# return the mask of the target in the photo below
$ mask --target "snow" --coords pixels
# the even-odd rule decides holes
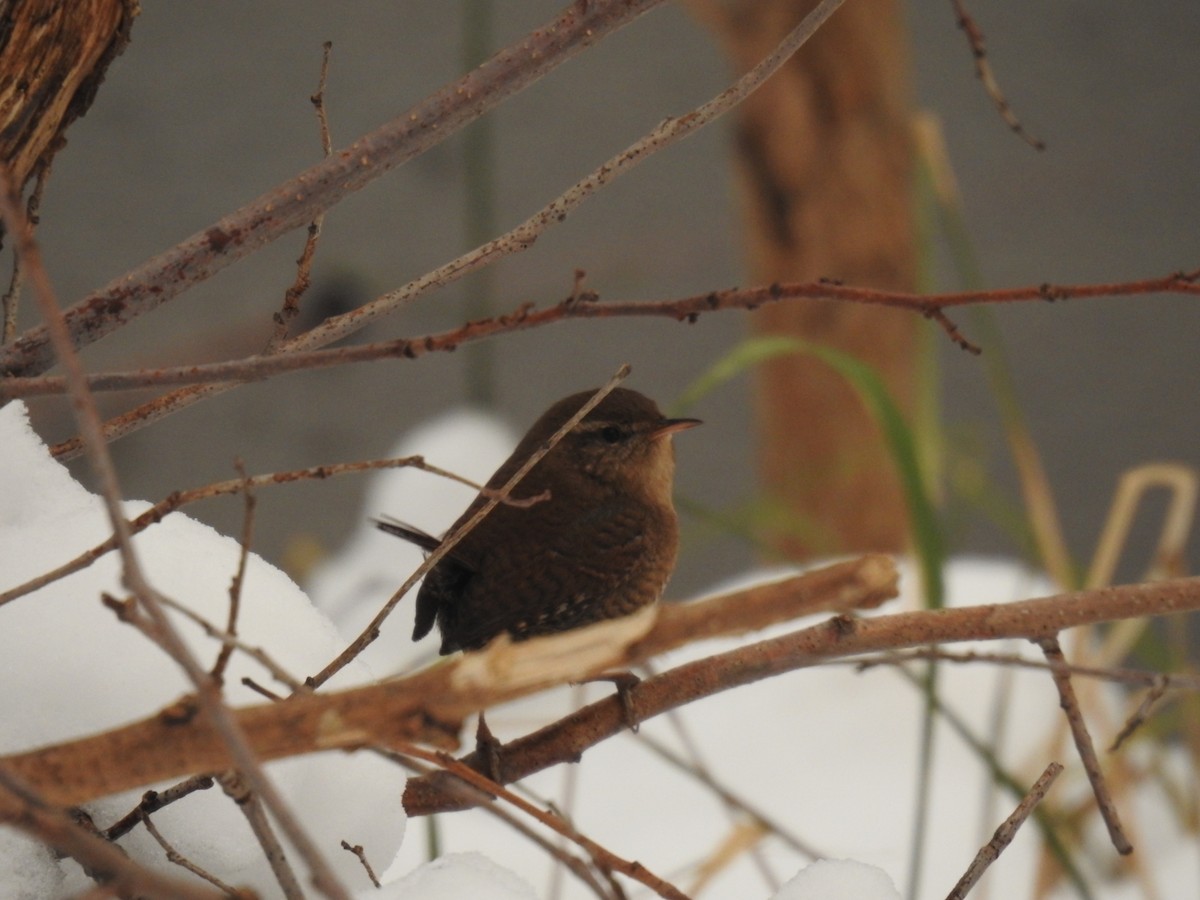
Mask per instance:
[[[878,868],[852,860],[818,860],[802,870],[785,884],[771,900],[900,900],[900,895],[885,872]]]
[[[587,750],[581,765],[560,767],[525,780],[528,790],[570,812],[574,828],[698,897],[891,900],[907,882],[923,700],[916,687],[892,668],[812,667],[717,695]],[[554,868],[544,852],[481,810],[436,817],[443,856],[427,862],[423,820],[406,842],[402,771],[368,754],[326,753],[269,764],[268,772],[355,897],[508,900],[548,896]],[[122,597],[117,556],[110,554],[86,569],[0,608],[0,753],[15,752],[102,730],[151,714],[189,690],[175,663],[99,603],[102,591]],[[391,515],[436,534],[448,526],[471,498],[472,490],[412,469],[375,474],[360,528],[337,559],[314,576],[307,596],[279,570],[251,556],[238,631],[300,678],[319,669],[345,645],[420,561],[420,552],[370,526],[368,517]],[[104,540],[109,531],[101,503],[52,460],[16,402],[0,410],[0,440],[7,462],[0,470],[0,591],[23,581]],[[1028,787],[1052,758],[1069,765],[1048,801],[1079,797],[1090,807],[1072,750],[1061,742],[1058,698],[1045,672],[978,665],[941,667],[939,695],[976,735],[994,745],[1001,765]],[[943,723],[937,729],[921,896],[944,896],[1017,799],[994,790],[988,770],[973,751]],[[140,557],[154,586],[212,621],[224,624],[237,542],[177,512],[135,539]],[[180,852],[232,883],[280,895],[240,812],[214,787],[156,813],[153,820]],[[1159,781],[1147,779],[1117,795],[1144,871],[1161,896],[1200,896],[1200,851]],[[484,481],[514,443],[510,430],[479,414],[455,413],[420,428],[396,447],[396,455],[423,454],[432,463]],[[61,861],[18,833],[0,828],[0,896],[33,899],[82,892],[89,883],[74,862]],[[965,559],[947,567],[948,593],[956,605],[998,602],[1052,592],[1048,584],[1009,561]],[[650,739],[687,758],[695,751],[720,783],[812,849],[817,860],[770,833],[748,854],[721,855],[750,821],[652,751]],[[366,658],[341,674],[332,687],[367,682],[433,658],[434,642],[410,643],[411,601],[404,601]],[[521,735],[610,690],[593,685],[556,690],[493,710],[487,722],[502,741]],[[991,896],[1030,897],[1043,849],[1030,822],[984,878]],[[1100,900],[1148,897],[1138,880],[1109,878],[1116,856],[1093,818],[1085,828],[1080,862]],[[1156,752],[1155,765],[1179,786],[1194,778],[1183,753],[1142,743],[1125,754],[1137,766]],[[790,623],[759,635],[707,641],[653,661],[657,671],[799,626]],[[234,653],[226,683],[231,704],[263,702],[239,682],[244,674],[272,687],[270,676],[244,654]],[[184,878],[140,827],[119,842],[134,859]],[[1106,690],[1107,719],[1094,725],[1101,744],[1118,728],[1131,701]],[[140,791],[88,805],[103,828],[134,806]],[[196,655],[208,666],[219,648],[198,627],[173,616]],[[338,846],[343,839],[363,847],[386,886],[370,888],[357,860]],[[561,897],[592,896],[568,874]],[[1036,654],[1022,645],[978,648]],[[878,614],[916,604],[908,596]],[[742,583],[779,574],[745,573]],[[1074,897],[1068,885],[1050,896]],[[127,503],[130,516],[147,505]]]

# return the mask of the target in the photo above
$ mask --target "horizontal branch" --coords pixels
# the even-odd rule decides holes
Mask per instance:
[[[779,584],[760,586],[691,604],[663,605],[652,629],[633,646],[610,643],[606,658],[584,665],[582,654],[572,651],[591,628],[519,644],[492,647],[402,679],[342,692],[296,695],[283,702],[245,708],[236,712],[260,759],[268,760],[312,751],[417,740],[443,747],[456,746],[460,721],[472,712],[558,684],[581,679],[607,667],[629,665],[687,642],[691,636],[679,623],[710,635],[721,621],[726,634],[764,626],[825,609],[844,610],[877,604],[897,591],[897,572],[888,556],[869,556],[801,574]],[[8,769],[46,793],[51,802],[71,804],[181,775],[222,770],[229,766],[225,748],[205,718],[184,701],[137,723],[68,743],[0,759],[0,770]],[[711,611],[712,622],[701,624],[705,610]],[[730,618],[741,607],[744,615]]]
[[[571,667],[572,655],[560,652],[583,631],[490,648],[406,678],[335,693],[298,696],[283,702],[238,709],[235,716],[257,754],[265,760],[315,751],[415,740],[446,746],[452,744],[462,718],[483,709],[540,691],[551,684],[576,681],[606,669],[634,664],[647,653],[665,650],[653,641],[654,630],[607,662]],[[1069,593],[1014,603],[911,612],[861,619],[841,615],[820,624],[683,665],[628,689],[637,718],[645,719],[698,698],[832,658],[948,642],[1040,637],[1071,627],[1200,609],[1200,577]],[[105,733],[0,758],[0,766],[24,779],[53,802],[68,805],[193,772],[220,770],[229,765],[227,751],[203,716],[185,714],[177,703],[171,711]],[[626,727],[622,701],[610,697],[558,723],[552,741],[535,734],[529,757],[542,767],[579,756],[586,748]],[[843,597],[855,579],[855,563],[842,563],[845,582],[835,593]],[[562,666],[553,671],[537,662],[552,655]],[[878,568],[880,557],[867,557],[867,570]],[[831,578],[829,568],[811,577]]]
[[[499,755],[501,771],[492,774],[503,783],[516,781],[557,764],[577,762],[585,750],[627,728],[630,709],[639,722],[724,690],[838,657],[957,641],[1034,637],[1083,624],[1200,608],[1200,577],[1168,583],[1126,586],[1006,604],[912,612],[861,620],[840,617],[813,627],[685,664],[581,709],[529,735],[506,744]],[[466,809],[471,804],[444,774],[438,773],[408,781],[403,804],[410,817]],[[488,764],[477,752],[463,757],[464,764],[477,768]]]
[[[593,0],[571,4],[553,20],[493,56],[476,69],[421,101],[403,114],[114,281],[65,312],[69,332],[76,348],[93,342],[290,231],[307,225],[313,218],[379,176],[422,153],[611,32],[628,23],[664,0]],[[54,361],[45,327],[34,328],[0,351],[0,373],[31,375],[46,371]]]
[[[89,375],[88,384],[93,391],[127,390],[176,385],[258,380],[289,372],[386,359],[415,359],[432,352],[451,352],[466,343],[571,320],[639,316],[668,318],[693,324],[701,315],[726,310],[753,310],[772,302],[829,300],[906,309],[930,317],[947,309],[970,305],[1079,300],[1160,294],[1200,295],[1200,270],[1129,282],[1062,285],[1043,284],[1003,289],[932,294],[880,290],[835,284],[828,282],[784,283],[709,292],[671,300],[600,302],[595,294],[571,297],[555,305],[538,310],[528,303],[504,315],[468,323],[458,328],[436,334],[323,350],[297,351],[275,356],[260,355],[223,362]],[[0,400],[65,392],[65,383],[60,376],[0,379]]]

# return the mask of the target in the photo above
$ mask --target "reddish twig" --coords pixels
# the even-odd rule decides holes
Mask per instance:
[[[1052,668],[1052,675],[1060,697],[1060,704],[1067,718],[1078,753],[1093,790],[1099,810],[1104,821],[1115,849],[1123,856],[1133,852],[1133,848],[1123,831],[1117,810],[1100,767],[1091,736],[1083,719],[1069,674],[1060,668]],[[1047,661],[1057,666],[1065,665],[1065,659],[1057,636],[1039,638],[1036,642],[1045,654]]]
[[[233,361],[128,372],[98,373],[88,377],[89,388],[99,391],[261,379],[288,372],[385,359],[415,359],[433,352],[451,352],[470,342],[571,320],[639,316],[668,318],[692,324],[703,315],[726,310],[754,310],[766,304],[800,300],[830,300],[907,309],[937,320],[937,314],[944,309],[972,305],[1091,299],[1169,293],[1200,296],[1200,270],[1129,282],[1061,285],[1044,284],[994,290],[957,292],[930,295],[837,285],[826,282],[777,283],[762,287],[729,289],[662,301],[579,302],[573,297],[541,310],[524,303],[506,315],[472,322],[443,333],[322,350],[297,351],[275,356],[255,356]],[[66,385],[60,375],[0,380],[0,399],[63,393]],[[55,457],[70,457],[78,450],[78,438],[53,447]],[[963,340],[949,321],[950,336],[960,345]]]

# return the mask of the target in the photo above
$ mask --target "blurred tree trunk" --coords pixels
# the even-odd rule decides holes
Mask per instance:
[[[68,126],[89,108],[109,63],[127,45],[133,20],[140,10],[136,0],[0,0],[0,162],[5,166],[14,189],[19,190],[46,165],[65,142],[62,136]]]
[[[736,162],[750,275],[755,283],[830,279],[879,288],[913,290],[917,273],[911,191],[910,84],[906,34],[899,0],[852,0],[839,9],[809,43],[740,108],[736,126]],[[792,558],[839,551],[900,550],[906,545],[907,525],[899,482],[878,430],[850,389],[827,365],[794,355],[763,366],[756,383],[761,478],[765,492],[808,527],[790,530],[776,545]],[[753,329],[760,334],[785,334],[843,349],[875,367],[905,411],[913,410],[918,319],[909,313],[824,302],[772,306],[755,314]],[[757,62],[815,5],[815,0],[733,0],[697,3],[699,13],[717,33],[740,72]]]

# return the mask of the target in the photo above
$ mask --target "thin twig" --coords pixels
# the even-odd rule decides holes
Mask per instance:
[[[23,283],[23,269],[20,255],[14,247],[12,268],[9,287],[0,301],[0,307],[3,311],[3,324],[0,328],[0,345],[10,343],[15,336],[21,290]],[[53,155],[42,159],[38,164],[35,185],[26,203],[25,217],[31,229],[35,230],[40,221],[39,212],[42,195],[52,167]],[[0,240],[4,230],[0,229]]]
[[[490,799],[480,800],[481,793],[460,780],[448,789],[465,794],[484,811],[503,822],[547,853],[551,858],[559,862],[602,900],[617,900],[603,886],[584,860],[556,846],[535,831],[520,817]],[[424,764],[390,748],[376,746],[371,748],[375,753],[404,767],[418,776],[425,776],[442,770]]]
[[[1011,130],[1037,151],[1045,150],[1045,143],[1029,133],[1017,118],[996,80],[987,57],[984,36],[981,29],[967,11],[963,0],[951,0],[959,27],[965,34],[973,56],[977,75],[1001,117]]]
[[[221,642],[222,648],[236,649],[253,659],[261,665],[278,681],[293,691],[307,692],[307,688],[301,681],[290,673],[263,648],[251,646],[235,635],[221,630],[206,619],[185,605],[171,598],[163,597],[164,605],[175,610],[202,628],[207,636]]]
[[[932,660],[963,664],[983,663],[1065,673],[1134,686],[1153,687],[1161,682],[1166,688],[1182,690],[1200,690],[1200,675],[1185,673],[1164,673],[1124,668],[1087,666],[1073,663],[1038,660],[1011,653],[992,653],[981,651],[958,652],[929,647],[859,658],[830,661],[827,665],[852,665],[863,670],[880,665],[899,665],[918,660]]]
[[[194,863],[182,854],[164,837],[148,815],[144,815],[141,821],[146,830],[165,852],[168,861],[188,871],[213,885],[229,897],[236,897],[243,896],[242,892],[226,883],[211,873]]]
[[[625,859],[578,832],[560,817],[539,809],[505,788],[447,754],[428,751],[408,744],[400,749],[403,753],[435,764],[476,788],[502,799],[556,832],[569,838],[583,849],[602,871],[608,869],[619,872],[641,883],[668,900],[687,900],[686,896],[673,886],[647,869],[639,862]]]
[[[1060,699],[1060,703],[1069,724],[1079,756],[1092,787],[1099,810],[1108,830],[1111,842],[1119,854],[1126,855],[1132,853],[1133,848],[1123,831],[1117,810],[1100,767],[1095,748],[1078,704],[1069,674],[1058,669],[1052,669],[1052,674]],[[1036,642],[1050,663],[1061,663],[1065,661],[1057,636],[1039,638]]]
[[[299,313],[299,301],[311,284],[311,269],[317,246],[323,227],[324,211],[316,215],[308,225],[306,241],[301,255],[297,261],[297,270],[292,284],[285,293],[282,309],[273,316],[275,331],[263,351],[267,355],[276,352],[288,339],[290,325]],[[324,100],[332,43],[328,41],[323,44],[323,54],[317,91],[309,97],[317,115],[323,154],[326,159],[333,153],[329,126]]]
[[[243,523],[238,564],[229,589],[229,608],[225,633],[230,638],[236,638],[241,597],[253,534],[254,515],[256,500],[242,461],[238,458],[234,464],[243,483]],[[233,641],[223,641],[218,655],[211,671],[211,676],[217,684],[223,683],[224,672],[234,649]]]
[[[146,579],[121,508],[121,493],[115,470],[104,439],[100,417],[86,385],[82,364],[74,347],[31,229],[14,198],[7,170],[0,173],[0,214],[23,260],[56,353],[70,383],[72,402],[82,437],[100,487],[100,491],[122,559],[122,583],[134,594],[153,626],[154,636],[185,673],[195,688],[199,703],[244,778],[266,801],[309,866],[315,886],[328,896],[342,900],[348,897],[324,859],[266,777],[229,709],[224,705],[219,691],[169,620],[158,593]]]
[[[264,809],[262,802],[249,787],[234,773],[228,772],[217,776],[226,794],[242,813],[260,845],[285,898],[289,900],[304,900],[305,896],[294,871]]]
[[[118,847],[83,827],[64,811],[50,806],[15,774],[0,767],[0,821],[27,834],[66,856],[74,859],[96,878],[101,879],[117,896],[134,896],[151,900],[222,900],[222,896],[207,888],[153,871],[134,862]]]
[[[996,830],[991,840],[983,846],[958,882],[947,896],[947,900],[963,900],[989,867],[1012,841],[1021,826],[1044,797],[1049,788],[1063,770],[1063,765],[1052,761],[1026,794],[1013,812]]]
[[[641,139],[607,161],[516,228],[404,286],[344,315],[332,317],[279,348],[281,352],[310,350],[340,340],[378,318],[392,313],[432,287],[442,286],[503,257],[528,249],[543,231],[565,220],[570,213],[598,190],[655,153],[688,136],[730,110],[761,85],[799,49],[844,0],[822,0],[769,55],[714,98],[682,116],[667,119]],[[105,433],[111,441],[202,398],[236,385],[222,382],[208,386],[187,388],[166,395],[108,421]],[[72,440],[55,447],[55,455],[61,458],[74,456],[79,449]],[[590,16],[604,3],[576,4]],[[533,51],[527,44],[520,52],[527,55]],[[634,0],[625,0],[630,7],[638,5]],[[4,362],[0,355],[0,372]]]
[[[127,523],[130,534],[136,534],[157,523],[170,513],[184,506],[198,501],[301,480],[319,480],[349,474],[356,474],[379,469],[411,467],[463,484],[490,496],[490,490],[469,479],[428,463],[420,456],[407,457],[317,466],[304,469],[258,475],[245,479],[231,479],[183,491],[176,491]],[[71,560],[28,581],[0,593],[0,606],[86,567],[117,547],[116,537],[109,538]],[[546,499],[543,493],[525,498],[504,498],[501,502],[518,507],[528,507]]]
[[[364,848],[360,845],[351,845],[344,839],[340,841],[340,846],[357,857],[361,865],[375,888],[381,888],[381,884],[372,867],[366,857]]]
[[[192,776],[170,787],[160,791],[152,790],[145,792],[138,804],[127,814],[103,831],[103,836],[110,841],[116,841],[130,831],[147,816],[196,791],[210,789],[215,781],[210,774]]]
[[[407,111],[334,154],[126,274],[72,307],[66,314],[72,347],[95,341],[292,230],[299,227],[381,175],[423,153],[596,42],[665,0],[591,0],[570,5],[549,22],[498,52],[478,68],[430,95]],[[0,351],[0,373],[26,375],[44,372],[53,362],[47,330],[37,327]]]
[[[294,350],[272,356],[256,356],[214,363],[93,374],[87,382],[96,391],[128,390],[175,385],[193,385],[260,380],[284,373],[386,359],[413,360],[434,352],[451,352],[471,342],[579,319],[638,317],[668,318],[683,323],[695,323],[703,315],[732,310],[752,311],[768,304],[792,301],[830,300],[903,309],[932,317],[938,311],[962,306],[1094,299],[1161,294],[1200,295],[1200,270],[1135,281],[1060,285],[1039,284],[999,289],[928,294],[881,290],[825,282],[779,283],[748,288],[733,288],[660,301],[577,302],[571,296],[554,305],[538,309],[526,302],[505,315],[467,323],[446,332],[323,350]],[[0,379],[0,400],[65,393],[65,382],[61,376]],[[78,453],[78,438],[57,444],[51,451],[60,458]]]
[[[1163,697],[1171,683],[1169,676],[1159,675],[1155,679],[1153,684],[1143,698],[1137,709],[1129,718],[1115,737],[1109,748],[1109,752],[1116,752],[1124,743],[1148,718],[1152,710]]]
[[[443,537],[439,545],[389,599],[362,632],[333,660],[306,682],[312,689],[317,689],[343,668],[377,638],[383,623],[400,600],[472,530],[521,482],[529,471],[549,452],[629,374],[630,366],[624,363],[609,381],[599,389],[542,445],[525,462],[500,490],[498,496],[489,497],[474,515],[457,529]]]

